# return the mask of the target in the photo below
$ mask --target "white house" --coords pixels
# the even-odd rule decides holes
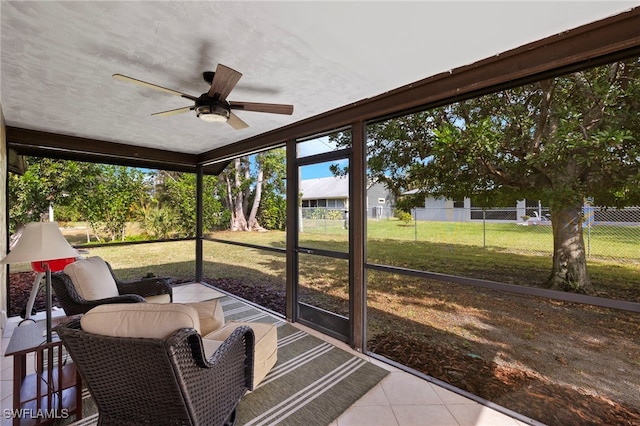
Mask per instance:
[[[526,222],[525,217],[537,219],[543,223],[548,216],[549,212],[548,208],[542,206],[540,202],[536,200],[522,200],[518,201],[512,206],[485,208],[478,206],[474,206],[472,200],[468,198],[459,201],[443,198],[425,197],[425,202],[424,207],[418,207],[413,209],[412,214],[416,220],[431,221],[443,221],[464,222],[480,220],[489,220],[493,222],[504,222],[509,223]],[[409,195],[417,193],[417,189],[403,193],[402,195]]]
[[[325,208],[329,210],[341,210],[345,211],[349,209],[349,181],[348,176],[342,177],[332,177],[327,177],[301,180],[300,187],[302,198],[302,208]],[[366,203],[367,216],[371,218],[387,218],[392,216],[395,205],[395,199],[392,194],[381,183],[375,183],[368,186],[367,192]]]

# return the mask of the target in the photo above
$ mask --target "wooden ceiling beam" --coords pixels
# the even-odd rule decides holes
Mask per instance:
[[[18,154],[25,155],[112,164],[181,171],[196,172],[197,155],[136,146],[112,142],[65,135],[15,127],[6,126],[6,136],[8,147],[13,148]]]

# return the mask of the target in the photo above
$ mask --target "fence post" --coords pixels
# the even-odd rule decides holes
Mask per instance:
[[[325,207],[323,211],[324,226],[325,236],[327,233],[327,215],[328,211],[326,207]]]
[[[413,210],[414,228],[414,242],[416,242],[418,241],[417,234],[417,209],[415,208],[411,209]]]
[[[587,231],[587,250],[586,257],[590,259],[590,239],[591,229],[594,219],[594,212],[593,207],[589,204],[585,203],[582,208],[583,220],[583,225],[586,221]]]
[[[483,248],[486,249],[486,209],[484,206],[482,210],[483,214]]]

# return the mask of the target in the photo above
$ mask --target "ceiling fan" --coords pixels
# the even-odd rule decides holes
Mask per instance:
[[[203,73],[204,80],[211,85],[209,91],[204,93],[197,97],[120,74],[113,74],[112,78],[137,84],[194,101],[194,105],[190,106],[151,114],[153,116],[169,116],[195,110],[197,117],[206,122],[226,122],[238,131],[249,126],[231,110],[239,110],[290,115],[293,113],[293,105],[232,101],[226,101],[227,97],[241,78],[243,74],[219,63],[215,72],[207,71]]]

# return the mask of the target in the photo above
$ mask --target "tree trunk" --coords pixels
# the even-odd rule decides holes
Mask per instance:
[[[248,230],[247,222],[245,217],[244,212],[240,203],[236,202],[232,211],[231,224],[231,231],[244,231]]]
[[[230,225],[231,231],[246,231],[248,228],[243,207],[244,207],[244,195],[241,188],[242,184],[241,177],[241,161],[239,157],[234,160],[234,178],[233,187],[228,180],[228,200],[230,201],[231,217],[231,223]]]
[[[581,205],[572,208],[562,207],[552,210],[552,225],[554,245],[552,273],[547,282],[547,286],[552,289],[582,293],[588,293],[594,289],[588,273],[586,261],[586,254],[582,229],[582,214]]]
[[[263,180],[264,175],[262,167],[259,167],[258,174],[256,183],[254,199],[248,221],[248,226],[250,230],[261,230],[263,229],[258,222],[256,218],[258,209],[261,201],[261,197]]]

